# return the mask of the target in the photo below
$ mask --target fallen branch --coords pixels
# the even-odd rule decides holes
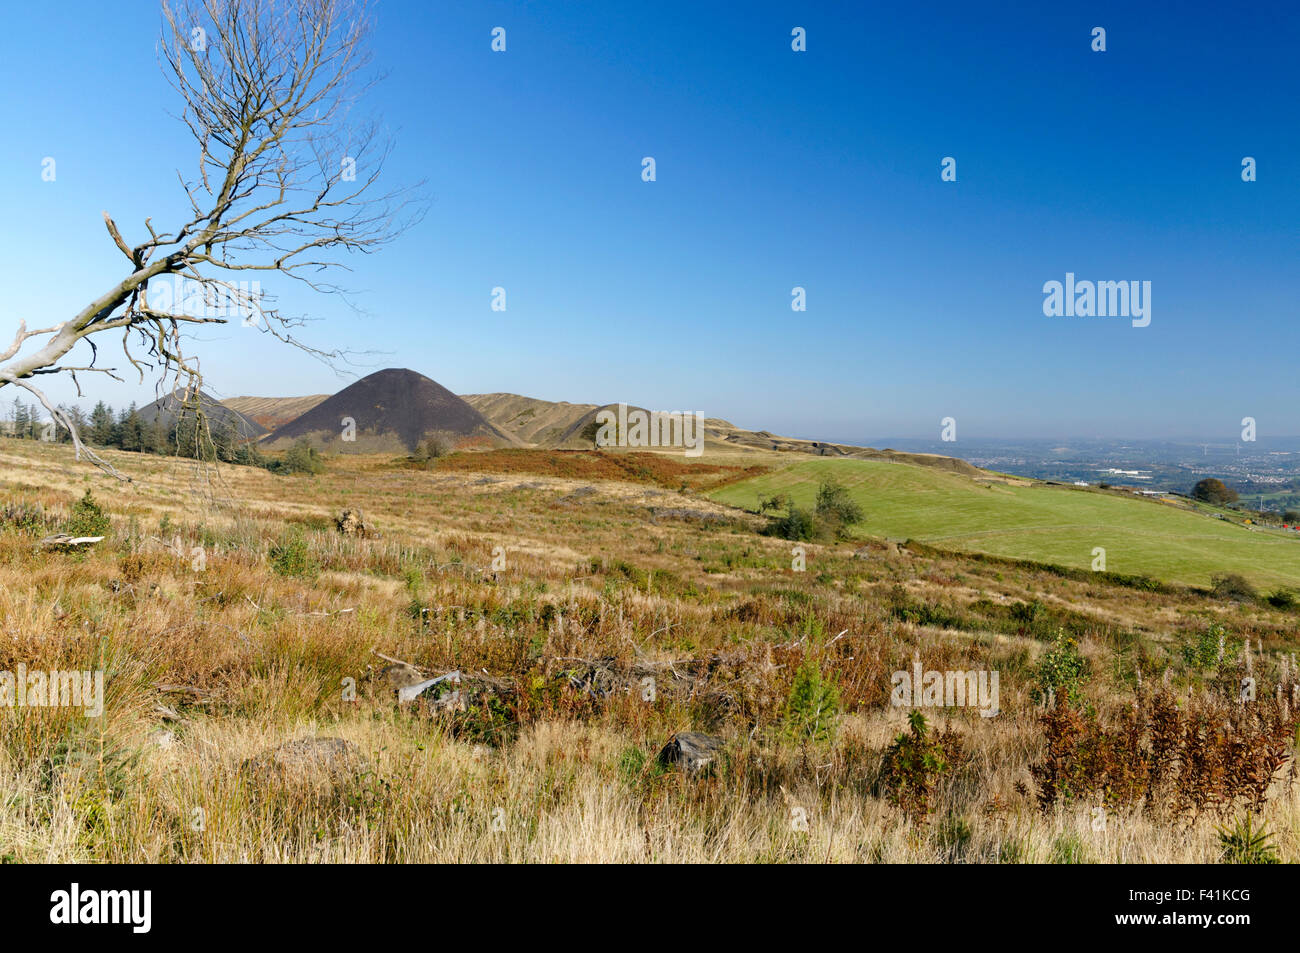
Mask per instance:
[[[459,686],[461,679],[460,671],[453,671],[444,675],[429,679],[411,686],[400,688],[397,693],[398,701],[404,703],[413,701],[431,687],[445,681],[450,681]]]
[[[89,537],[73,537],[63,532],[42,538],[39,545],[52,547],[57,546],[76,546],[96,543],[103,540],[105,536]]]
[[[391,657],[377,651],[376,649],[372,648],[372,653],[384,660],[394,664],[406,665],[412,668],[420,668],[406,661]]]

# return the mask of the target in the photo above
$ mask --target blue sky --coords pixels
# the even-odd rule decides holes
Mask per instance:
[[[532,3],[379,1],[372,49],[387,77],[366,103],[397,137],[388,182],[425,181],[431,209],[422,223],[346,277],[365,313],[264,280],[288,309],[318,317],[307,338],[324,346],[373,350],[359,371],[408,365],[459,393],[509,391],[555,400],[631,403],[724,416],[741,425],[810,437],[877,442],[887,437],[937,437],[942,417],[956,417],[960,437],[1233,437],[1249,414],[1263,436],[1299,434],[1300,91],[1300,14],[1293,5],[1095,4],[909,5]],[[150,0],[114,4],[69,0],[50,9],[27,4],[8,10],[0,69],[0,252],[9,286],[1,337],[21,318],[43,326],[68,316],[120,275],[123,262],[99,221],[102,208],[137,242],[147,215],[163,226],[183,213],[175,171],[194,169],[194,153],[157,66],[158,7]],[[334,392],[350,380],[246,327],[204,329],[202,362],[210,389],[224,396]],[[1151,281],[1152,324],[1134,329],[1127,319],[1044,317],[1042,285],[1069,272],[1082,279]],[[88,396],[115,404],[152,399],[152,388],[88,378]],[[940,181],[942,157],[957,158],[957,182]],[[791,312],[791,287],[807,289],[807,312]],[[1257,158],[1258,181],[1241,181],[1242,157]],[[656,158],[657,182],[641,181],[641,157]],[[494,26],[507,28],[507,52],[490,51]],[[1107,52],[1090,50],[1092,27],[1107,29]],[[492,287],[506,288],[508,311],[490,310]],[[790,30],[807,29],[807,52],[791,51]],[[57,181],[41,182],[43,157],[57,159]]]

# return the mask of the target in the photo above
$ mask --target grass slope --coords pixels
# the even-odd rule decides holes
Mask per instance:
[[[805,462],[721,488],[709,494],[716,501],[754,509],[760,495],[789,494],[798,505],[812,505],[819,482],[830,476],[845,485],[863,508],[866,520],[855,529],[864,535],[914,539],[939,546],[1083,568],[1091,567],[1094,546],[1106,549],[1106,568],[1112,572],[1149,575],[1169,581],[1205,585],[1216,572],[1239,572],[1260,585],[1300,585],[1300,539],[1261,529],[1253,530],[1164,503],[1064,487],[985,482],[933,469],[874,461],[820,460]]]
[[[1091,575],[1076,578],[944,552],[807,544],[808,572],[793,571],[787,541],[757,535],[762,522],[672,488],[685,464],[663,457],[668,483],[414,468],[391,455],[337,454],[322,474],[290,476],[238,465],[205,472],[173,458],[103,450],[133,482],[119,483],[76,460],[69,446],[3,438],[0,452],[0,672],[108,669],[99,717],[72,706],[0,706],[0,863],[684,862],[691,863],[1216,863],[1224,852],[1215,828],[1243,812],[1238,800],[1192,815],[1179,806],[1186,793],[1222,791],[1228,777],[1274,777],[1260,817],[1286,863],[1300,862],[1300,791],[1290,778],[1297,705],[1280,713],[1276,694],[1300,698],[1294,667],[1298,611],[1175,590],[1150,592]],[[1060,667],[1063,634],[1080,650],[1079,691],[1113,739],[1131,723],[1139,668],[1148,687],[1168,685],[1169,711],[1195,711],[1219,732],[1174,726],[1189,747],[1171,763],[1196,783],[1168,776],[1150,803],[1107,803],[1108,828],[1095,829],[1096,786],[1043,808],[1032,769],[1049,751],[1038,698]],[[891,701],[894,676],[916,660],[927,670],[999,672],[999,715],[987,718],[968,705],[924,711],[961,741],[932,787],[930,824],[911,824],[891,791],[885,757],[910,715]],[[461,704],[397,703],[374,650],[432,673],[463,672]],[[725,756],[698,775],[661,767],[656,756],[674,731],[705,731],[723,740]],[[110,522],[103,541],[76,553],[40,545],[47,533],[66,531],[85,490],[92,488]],[[249,771],[276,750],[311,739],[343,739],[364,759]],[[1134,749],[1109,742],[1076,762],[1119,793],[1115,759]],[[379,536],[342,536],[333,522],[345,506],[361,508]],[[1256,755],[1265,718],[1282,761],[1271,776]],[[1238,698],[1247,658],[1259,693],[1249,710]],[[917,474],[915,468],[856,465],[881,480]],[[772,454],[734,454],[732,464],[791,463]],[[520,466],[573,454],[499,455]]]

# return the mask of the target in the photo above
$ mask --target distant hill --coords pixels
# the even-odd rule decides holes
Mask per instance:
[[[228,424],[232,424],[239,435],[250,440],[255,440],[266,434],[269,430],[253,420],[202,391],[198,391],[196,403],[193,392],[181,391],[166,395],[138,410],[138,414],[147,424],[160,423],[169,429],[183,413],[187,418],[194,418],[201,412],[206,420],[210,432],[214,433]]]
[[[384,407],[384,413],[369,415],[366,428],[374,438],[388,431],[398,434],[397,440],[363,439],[336,447],[357,452],[391,449],[407,445],[406,439],[421,426],[413,420],[380,420],[386,413],[410,416],[396,396],[402,385],[394,379],[384,386],[393,391],[382,401],[366,396],[379,385],[367,385],[368,390],[349,395],[352,388],[383,375],[407,374],[436,386],[441,393],[431,399],[439,408],[419,412],[429,418],[448,416],[441,426],[462,445],[520,446],[548,449],[592,449],[592,442],[583,435],[601,410],[617,410],[617,404],[576,403],[543,400],[510,393],[469,394],[458,398],[417,372],[391,369],[374,374],[331,398],[320,395],[288,398],[237,397],[224,402],[226,406],[245,414],[264,426],[278,428],[265,442],[273,446],[285,437],[303,436],[310,430],[319,434],[321,444],[330,446],[341,430],[341,417],[352,416],[362,428],[363,417],[325,404],[348,393],[348,404],[371,402],[371,407]],[[961,459],[935,454],[903,452],[779,436],[766,431],[748,431],[722,418],[705,417],[705,450],[713,452],[731,449],[787,452],[814,456],[904,462],[976,477],[984,472]],[[300,424],[302,417],[323,407],[325,411]],[[479,417],[469,417],[466,412],[474,411]],[[455,400],[464,405],[456,409]]]
[[[271,431],[299,417],[327,399],[331,395],[325,394],[300,397],[277,398],[244,396],[225,399],[221,403],[225,406],[245,416]]]
[[[507,393],[465,395],[465,400],[483,413],[496,426],[512,434],[526,445],[551,449],[591,449],[592,443],[582,436],[601,410],[618,411],[618,404],[553,402]],[[730,422],[716,418],[705,418],[706,446],[711,448],[720,441],[722,433],[737,430]],[[646,409],[629,404],[629,410]]]
[[[583,435],[601,410],[618,410],[618,404],[580,404],[547,401],[506,393],[466,395],[465,400],[474,406],[499,428],[512,434],[525,445],[551,449],[591,449],[592,443]],[[980,469],[958,458],[932,454],[902,452],[778,436],[766,431],[745,430],[722,418],[705,417],[705,450],[747,449],[796,453],[816,456],[903,462],[974,476],[982,474]]]
[[[499,428],[513,435],[525,445],[553,446],[579,422],[598,409],[598,405],[548,401],[507,393],[463,395],[463,399]]]
[[[475,408],[428,377],[408,369],[389,368],[374,373],[350,385],[279,428],[264,442],[271,450],[286,447],[299,438],[308,438],[317,446],[337,452],[390,452],[414,450],[426,437],[438,437],[453,447],[484,447],[517,446],[521,442],[497,427]],[[355,440],[343,440],[344,419],[355,421]]]

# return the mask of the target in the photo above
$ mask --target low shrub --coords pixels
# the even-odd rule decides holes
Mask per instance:
[[[306,539],[301,533],[293,532],[283,537],[268,550],[268,558],[274,571],[280,575],[291,577],[313,576],[318,568],[312,556]]]
[[[786,706],[784,721],[787,732],[798,740],[826,741],[833,737],[840,713],[839,693],[834,684],[823,676],[818,661],[809,653],[796,672]]]
[[[1222,850],[1221,861],[1226,864],[1259,864],[1270,865],[1280,863],[1271,834],[1267,832],[1262,824],[1255,826],[1253,815],[1248,812],[1230,828],[1225,826],[1217,828],[1218,839]]]
[[[909,730],[898,735],[885,753],[882,777],[882,782],[890,800],[915,824],[924,825],[934,808],[934,800],[939,780],[961,757],[962,750],[959,738],[954,731],[932,731],[919,709],[909,713]]]
[[[1239,574],[1230,573],[1216,575],[1212,577],[1211,593],[1215,598],[1242,601],[1254,601],[1258,599],[1258,594],[1249,581]]]
[[[64,531],[70,535],[80,537],[107,536],[112,522],[94,498],[91,491],[87,489],[83,497],[73,505],[70,517],[64,524]]]

